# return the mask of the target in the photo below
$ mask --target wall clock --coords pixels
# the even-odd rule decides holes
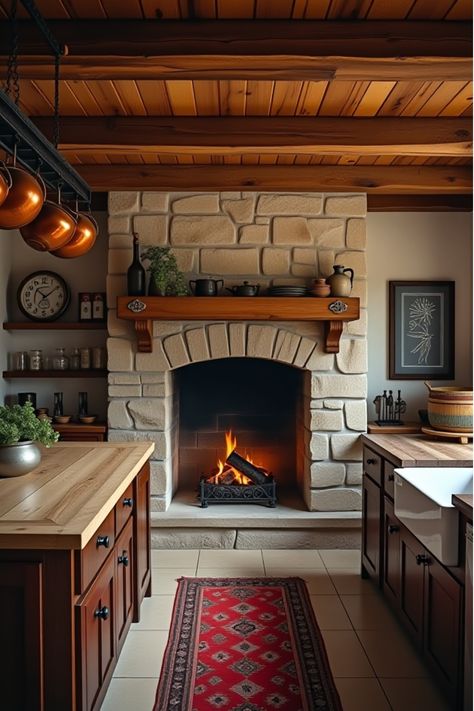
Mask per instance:
[[[64,279],[54,272],[43,270],[28,275],[18,287],[17,298],[19,308],[27,318],[37,321],[52,321],[58,318],[66,311],[70,301],[70,290]]]

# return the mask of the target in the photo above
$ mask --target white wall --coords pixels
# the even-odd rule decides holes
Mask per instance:
[[[388,281],[393,280],[455,280],[455,379],[444,384],[470,386],[472,382],[472,213],[406,213],[369,213],[367,219],[368,241],[368,312],[369,316],[368,335],[369,357],[368,405],[369,421],[375,419],[373,399],[385,389],[400,390],[408,406],[406,419],[418,420],[417,410],[426,408],[427,390],[422,381],[388,380]],[[436,381],[436,385],[442,385],[444,381]]]
[[[1,323],[7,319],[7,288],[11,264],[11,232],[0,230],[0,371],[7,369],[8,335],[1,327]],[[3,403],[7,387],[7,383],[0,377],[0,404]]]
[[[78,321],[78,292],[83,291],[106,291],[107,247],[108,243],[106,213],[95,213],[100,230],[98,239],[90,253],[77,259],[69,260],[60,259],[44,252],[35,251],[26,245],[18,231],[1,232],[0,250],[4,239],[8,240],[10,247],[9,268],[0,263],[0,273],[6,277],[2,281],[2,299],[0,306],[5,312],[5,300],[8,319],[12,321],[22,321],[26,319],[18,308],[16,295],[19,283],[30,273],[43,269],[58,273],[65,279],[71,290],[71,303],[61,320]],[[89,396],[89,412],[105,420],[107,404],[107,385],[105,379],[33,380],[14,379],[6,382],[2,380],[2,396],[15,395],[19,392],[28,391],[37,393],[37,406],[48,407],[52,413],[54,391],[64,392],[64,414],[77,414],[78,391],[87,391]],[[13,331],[4,336],[1,342],[3,352],[28,351],[33,348],[43,349],[43,355],[53,355],[56,347],[65,347],[68,355],[73,347],[101,345],[105,347],[106,331]],[[5,299],[5,284],[8,280],[7,295]],[[2,369],[6,368],[5,355],[3,355],[4,364]]]

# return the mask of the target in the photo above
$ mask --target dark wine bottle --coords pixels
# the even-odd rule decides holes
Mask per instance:
[[[127,272],[127,289],[128,295],[139,296],[145,295],[146,291],[146,275],[145,270],[141,264],[140,260],[138,236],[134,233],[133,236],[133,260]]]

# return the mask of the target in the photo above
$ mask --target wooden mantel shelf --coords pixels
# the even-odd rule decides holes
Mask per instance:
[[[138,351],[150,353],[153,347],[152,342],[153,333],[152,324],[154,320],[191,321],[218,321],[222,320],[251,321],[325,321],[325,351],[336,354],[339,350],[339,342],[344,322],[353,321],[359,318],[359,298],[333,297],[324,298],[310,297],[236,297],[232,296],[216,297],[144,297],[120,296],[117,300],[117,314],[119,318],[130,320],[134,322],[137,338]]]

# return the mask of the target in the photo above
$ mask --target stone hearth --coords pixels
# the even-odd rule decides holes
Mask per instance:
[[[109,227],[110,235],[108,293],[109,315],[109,437],[110,441],[150,439],[157,443],[152,465],[152,508],[154,525],[161,526],[167,519],[176,523],[169,508],[177,486],[178,394],[174,387],[173,372],[190,364],[214,359],[243,358],[269,359],[302,370],[304,391],[299,431],[297,473],[307,513],[336,530],[343,519],[355,523],[361,507],[361,462],[360,433],[366,430],[366,336],[365,195],[229,193],[216,194],[111,193],[109,201]],[[125,274],[131,260],[131,230],[138,232],[141,244],[169,244],[189,277],[204,276],[223,277],[229,287],[245,279],[262,284],[309,283],[311,278],[329,275],[335,262],[355,269],[354,295],[361,298],[361,319],[345,325],[338,354],[328,354],[323,351],[322,324],[301,322],[239,323],[154,322],[153,354],[137,353],[132,325],[116,318],[115,297],[126,293]],[[275,529],[290,522],[278,522],[278,509],[273,512]],[[231,513],[236,522],[244,517],[238,511]],[[223,516],[229,518],[228,507]]]

